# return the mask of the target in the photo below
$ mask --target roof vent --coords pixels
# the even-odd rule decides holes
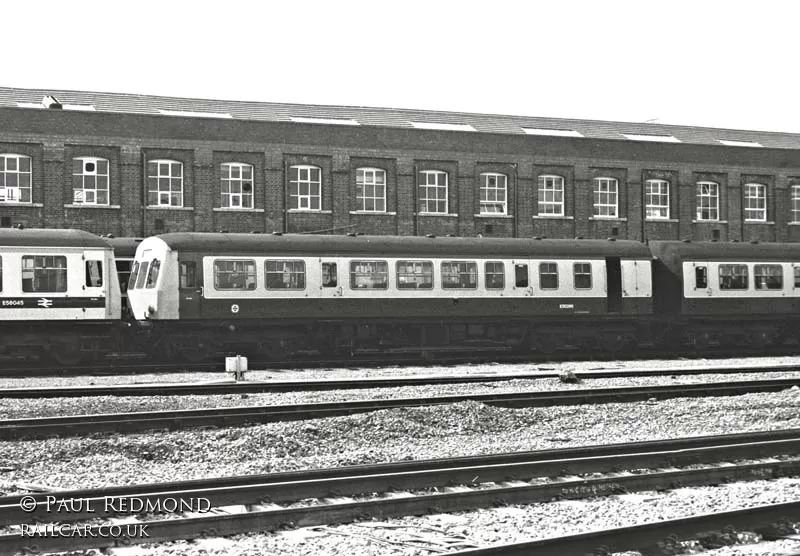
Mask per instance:
[[[739,240],[737,239],[732,239],[734,240],[730,240],[734,243],[739,243]]]
[[[533,238],[531,239],[537,240],[541,240],[542,238],[538,236],[533,236]]]
[[[607,241],[614,242],[618,239],[615,237],[609,237],[608,236]]]
[[[274,231],[273,230],[272,235],[277,236],[282,236],[283,234],[282,232],[278,231]]]
[[[575,239],[578,240],[582,240],[585,238],[582,236],[575,236],[574,240]]]
[[[219,230],[219,233],[228,233],[228,230],[227,230],[221,229],[223,230]]]
[[[106,234],[107,239],[108,238],[112,238],[111,239],[115,238],[114,234],[110,233]]]
[[[753,244],[757,244],[760,242],[757,240],[751,240],[750,243]]]
[[[21,230],[25,228],[24,224],[22,223],[18,223],[15,228]]]
[[[426,234],[426,236],[424,237],[430,238],[434,238],[436,237],[435,234]]]
[[[455,237],[455,235],[453,234],[446,234],[446,237]]]
[[[60,101],[53,96],[49,95],[45,95],[42,100],[42,105],[47,109],[62,109],[63,107]]]
[[[691,243],[691,239],[690,239],[687,238],[682,240],[683,243]]]
[[[253,230],[249,233],[254,234],[261,234],[261,232],[257,230]]]
[[[356,233],[354,232],[347,232],[346,235],[348,237],[356,237]]]

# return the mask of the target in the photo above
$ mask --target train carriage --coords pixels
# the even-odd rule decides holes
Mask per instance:
[[[109,341],[109,325],[116,325],[120,318],[120,294],[114,266],[114,256],[111,247],[102,239],[89,233],[75,230],[15,229],[0,229],[0,354],[13,356],[42,355],[49,356],[64,365],[76,364],[87,354],[97,355],[113,349]]]
[[[760,243],[732,243],[673,241],[654,241],[649,244],[654,257],[655,309],[672,323],[673,340],[701,348],[711,345],[749,345],[757,347],[781,342],[789,336],[798,336],[800,321],[800,244]]]
[[[219,351],[238,350],[276,358],[298,349],[332,351],[344,349],[453,348],[468,346],[530,347],[544,351],[559,347],[592,342],[617,349],[637,339],[636,318],[650,319],[652,312],[651,256],[646,246],[630,241],[450,238],[174,233],[146,239],[138,246],[129,295],[135,319],[150,321],[157,342],[170,354],[193,358]]]

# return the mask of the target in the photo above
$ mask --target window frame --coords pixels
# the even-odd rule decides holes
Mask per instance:
[[[593,211],[594,218],[607,218],[612,219],[619,218],[619,181],[617,178],[601,176],[593,179]],[[604,185],[608,190],[603,191]],[[609,213],[602,214],[604,210]],[[613,191],[609,190],[613,185]],[[613,197],[613,203],[609,200]],[[603,202],[605,196],[605,202]]]
[[[720,183],[712,181],[696,181],[696,220],[701,221],[716,222],[720,220]],[[708,216],[704,218],[703,211],[708,211]],[[708,192],[703,192],[703,187],[708,187]],[[713,200],[713,205],[710,201]]]
[[[544,216],[563,217],[565,214],[565,177],[553,174],[543,174],[538,177],[537,184],[537,204],[538,216]],[[547,199],[549,195],[552,199]]]
[[[184,165],[181,161],[169,159],[153,159],[146,162],[147,168],[147,206],[156,208],[165,207],[183,208],[184,204]],[[162,182],[166,182],[169,187],[168,191],[161,189]],[[180,170],[180,175],[173,175],[173,172],[176,168]],[[168,202],[162,202],[166,193]],[[165,174],[161,171],[165,169],[169,171]],[[151,202],[155,194],[155,203]],[[172,202],[177,197],[178,203]],[[155,173],[151,172],[155,166]]]
[[[449,214],[449,173],[444,170],[422,170],[418,172],[417,183],[417,202],[418,214],[425,215],[442,214],[446,215]],[[443,210],[439,210],[439,206],[443,204]],[[424,183],[422,177],[426,177]],[[432,206],[436,210],[430,210]],[[440,178],[444,180],[442,184]]]
[[[100,157],[83,156],[79,157],[73,157],[73,165],[72,204],[77,205],[83,205],[106,206],[110,205],[110,160]],[[94,171],[87,173],[86,165],[90,163],[94,164]],[[94,178],[94,187],[87,187],[87,178]],[[87,202],[87,192],[93,193],[93,200]],[[101,162],[105,164],[105,173],[101,172],[99,168]],[[105,202],[99,201],[100,193],[105,193]],[[76,171],[76,163],[80,163],[80,172]],[[105,187],[100,186],[103,177],[105,182]],[[78,199],[78,192],[80,192],[80,199]]]
[[[66,255],[23,255],[21,258],[21,270],[20,274],[23,293],[64,293],[68,291],[68,263]],[[56,287],[48,289],[36,289],[37,277],[39,279],[42,271],[44,272],[48,287],[54,276]],[[26,288],[25,279],[25,272],[31,272],[30,285],[30,289]],[[26,268],[25,261],[33,259],[33,267]],[[52,259],[53,266],[48,266],[48,259]],[[63,262],[63,266],[57,266],[57,262]],[[37,267],[37,259],[41,261]]]
[[[645,220],[669,220],[671,213],[671,184],[668,180],[657,178],[645,180]],[[653,186],[658,186],[658,191],[653,191]],[[656,200],[660,201],[657,203],[653,202]],[[664,200],[665,203],[659,202]],[[658,214],[654,213],[658,210]],[[665,214],[661,213],[665,210]]]
[[[591,262],[583,261],[581,262],[573,262],[573,285],[576,290],[580,289],[583,290],[591,290],[593,286],[593,281],[592,266]],[[579,285],[579,277],[582,277],[581,283],[588,275],[588,285]],[[583,267],[588,267],[588,273]],[[579,273],[579,267],[581,268]]]
[[[743,185],[743,213],[745,222],[767,222],[767,188],[766,184],[755,182],[750,182]],[[754,217],[747,214],[763,212],[763,215]],[[756,195],[750,193],[754,190],[761,193]],[[750,206],[754,200],[757,206]]]
[[[25,205],[33,204],[33,193],[32,172],[33,162],[32,157],[26,155],[10,153],[0,153],[0,189],[3,193],[0,204]],[[15,190],[16,199],[8,200],[8,190]],[[10,175],[15,177],[16,185],[8,185]],[[9,161],[14,160],[13,169],[9,169]],[[24,161],[28,171],[21,169]],[[19,185],[23,181],[27,181],[27,185]],[[28,200],[21,200],[23,196],[27,196]],[[22,194],[27,190],[27,195]]]
[[[794,223],[800,223],[800,184],[796,185],[792,185],[791,188],[791,209],[790,209],[792,217],[791,222]]]
[[[217,258],[213,260],[212,273],[214,290],[219,291],[254,291],[258,288],[257,269],[257,264],[255,259],[237,259]],[[220,287],[220,281],[219,277],[223,273],[226,275],[240,274],[244,275],[245,279],[243,287]],[[219,267],[220,263],[240,263],[244,265],[243,270],[238,270],[234,267],[220,271]],[[251,276],[253,281],[252,287],[248,287],[247,281]],[[253,268],[251,273],[248,267]]]
[[[434,265],[433,261],[427,260],[397,260],[395,265],[396,279],[396,288],[399,290],[432,290],[434,287]],[[408,279],[410,276],[414,281],[401,284],[401,277]],[[407,271],[408,265],[413,265],[414,271],[412,272]],[[406,266],[406,270],[401,270],[401,265]],[[424,280],[429,276],[429,282]],[[421,272],[416,272],[418,267]],[[422,281],[417,280],[420,277]]]
[[[365,290],[369,291],[378,290],[387,290],[389,285],[389,265],[387,260],[367,259],[350,260],[349,271],[349,282],[351,291],[360,291]],[[362,286],[357,286],[358,277],[369,277],[370,283]],[[364,265],[372,267],[369,271],[358,271],[357,268]],[[383,275],[384,279],[376,282],[373,277]]]
[[[503,261],[484,261],[484,285],[487,290],[505,290],[505,265]],[[496,286],[496,277],[500,276],[500,284]],[[490,273],[489,265],[495,265],[495,267]],[[498,273],[497,269],[497,265],[500,269]]]
[[[479,214],[489,216],[504,216],[508,214],[508,175],[497,172],[482,172],[479,177],[480,182],[479,193]],[[498,208],[500,210],[489,210],[490,207]],[[493,178],[495,183],[490,183]]]
[[[766,291],[783,290],[784,279],[783,266],[775,263],[756,263],[753,269],[753,282],[755,291]],[[769,272],[777,270],[777,273],[771,274]]]
[[[478,267],[476,261],[462,260],[448,260],[440,262],[441,288],[444,290],[476,290],[478,287]],[[448,285],[446,277],[454,275],[458,277],[458,285]],[[458,265],[455,273],[445,270],[445,265]],[[469,284],[471,276],[475,282],[471,285]],[[466,283],[461,277],[467,276]],[[463,271],[460,265],[464,265]]]
[[[323,172],[320,166],[305,164],[291,165],[289,168],[288,193],[287,197],[288,201],[287,206],[288,210],[293,211],[298,211],[321,212],[323,209],[322,205],[323,201]],[[306,172],[307,177],[303,178],[303,172]],[[306,193],[301,192],[304,188]]]
[[[305,291],[307,283],[307,277],[305,261],[302,259],[274,259],[270,258],[264,260],[265,285],[265,289],[269,291]],[[280,283],[289,285],[278,287],[271,285],[270,276],[275,276],[280,275]],[[283,269],[278,270],[277,265],[273,271],[269,268],[271,264],[282,263]],[[287,273],[289,278],[288,283],[286,280]],[[292,265],[290,266],[287,270],[287,265]],[[293,282],[296,285],[292,286]]]
[[[718,264],[718,281],[720,291],[745,291],[749,290],[749,270],[747,264],[732,263]],[[730,285],[725,286],[723,282],[724,278],[730,278]],[[743,278],[743,284],[737,285],[734,284],[734,280],[740,280]],[[744,273],[736,272],[742,269],[744,269]],[[729,270],[730,272],[723,273],[723,270]]]
[[[235,162],[224,162],[220,164],[220,207],[224,208],[240,210],[249,210],[254,208],[255,173],[254,166],[248,163]],[[238,206],[233,203],[234,198],[238,198]],[[231,191],[238,184],[238,192]],[[249,191],[245,191],[245,187],[249,182]],[[238,176],[234,176],[234,170],[238,170]],[[249,177],[245,177],[245,171],[249,172]]]
[[[383,213],[387,212],[387,170],[375,167],[360,167],[356,169],[356,210],[360,212]],[[367,189],[371,188],[372,195],[367,195]],[[372,208],[368,208],[368,204],[371,200]],[[380,175],[382,181],[378,179]],[[379,194],[379,187],[381,190]]]
[[[539,263],[538,273],[539,275],[539,288],[542,290],[559,290],[559,270],[558,263],[554,261],[543,261]],[[545,286],[546,281],[542,278],[545,276],[555,276],[555,286]],[[554,268],[555,272],[550,272],[550,266]],[[544,269],[547,265],[548,269]],[[545,270],[549,270],[546,273]]]

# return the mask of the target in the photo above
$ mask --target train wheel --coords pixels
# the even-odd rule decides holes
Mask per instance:
[[[284,360],[293,352],[291,341],[286,339],[272,339],[259,343],[259,354],[270,361],[279,361]]]
[[[609,333],[602,336],[602,349],[611,354],[618,354],[622,352],[632,343],[630,336],[622,332],[615,333]]]
[[[60,365],[69,366],[77,365],[83,358],[83,354],[81,350],[80,342],[77,338],[72,341],[63,342],[51,345],[49,349],[49,354],[52,359]]]

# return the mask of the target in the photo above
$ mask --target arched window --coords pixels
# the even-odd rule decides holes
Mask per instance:
[[[705,181],[699,181],[697,184],[697,200],[696,204],[698,221],[715,221],[719,220],[719,184],[715,182]]]
[[[670,182],[660,179],[648,179],[645,183],[645,213],[646,219],[655,220],[662,220],[670,218]]]
[[[221,202],[220,206],[224,208],[253,208],[253,183],[253,166],[249,164],[234,162],[221,164]]]
[[[98,205],[109,205],[109,160],[95,157],[75,157],[73,161],[73,189],[72,204]]]
[[[149,160],[147,164],[148,206],[162,206],[183,207],[183,163],[173,160]]]
[[[507,185],[508,179],[506,175],[501,173],[486,172],[480,174],[480,214],[487,214],[507,215]]]
[[[418,172],[418,212],[422,214],[448,214],[448,173],[440,170],[427,170]]]
[[[363,167],[356,170],[356,206],[358,211],[371,212],[386,212],[386,171],[382,169],[376,168]]]
[[[541,216],[564,216],[564,177],[555,175],[541,175],[538,179],[538,214]]]
[[[593,183],[594,203],[594,216],[601,218],[617,218],[619,214],[618,191],[618,180],[614,178],[604,177],[599,177],[594,179]]]
[[[320,211],[322,210],[322,169],[316,166],[304,165],[296,165],[290,167],[289,176],[289,209]]]
[[[31,159],[28,155],[10,154],[0,154],[0,202],[5,203],[32,203],[32,184]]]
[[[766,195],[766,185],[757,183],[748,183],[744,185],[744,217],[745,221],[758,221],[763,222],[767,220]]]

